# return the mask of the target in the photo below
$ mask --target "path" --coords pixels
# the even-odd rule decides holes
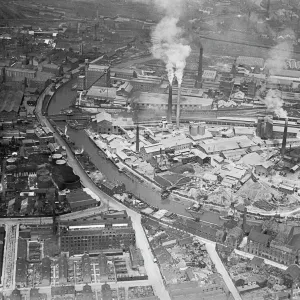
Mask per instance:
[[[215,248],[217,246],[213,243],[206,243],[206,247],[207,251],[208,252],[213,263],[214,263],[217,270],[222,276],[229,290],[233,296],[235,300],[242,300],[242,299],[237,290],[233,282],[223,264]]]

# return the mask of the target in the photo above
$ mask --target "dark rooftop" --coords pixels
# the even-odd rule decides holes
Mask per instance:
[[[6,111],[4,112],[9,112],[13,111],[18,112],[22,101],[23,96],[23,92],[21,91],[13,92],[15,91],[4,91],[4,90],[0,92],[0,112]]]

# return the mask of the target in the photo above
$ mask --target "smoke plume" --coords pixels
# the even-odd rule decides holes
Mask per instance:
[[[186,45],[184,39],[182,38],[183,32],[181,28],[177,26],[179,19],[174,17],[166,16],[160,22],[156,27],[153,32],[152,37],[152,41],[153,45],[151,50],[155,58],[160,59],[164,61],[166,65],[166,69],[168,73],[168,78],[171,85],[175,74],[179,84],[181,84],[182,79],[183,75],[183,71],[186,65],[186,58],[190,55],[191,49],[189,45]]]
[[[151,50],[153,55],[156,59],[160,59],[164,61],[166,65],[166,69],[168,76],[169,83],[172,84],[175,74],[179,85],[181,84],[187,57],[190,55],[191,49],[187,44],[183,37],[183,29],[178,26],[179,19],[184,9],[185,0],[130,0],[133,2],[138,2],[153,5],[159,10],[163,12],[165,16],[156,26],[152,33],[152,48]]]
[[[264,100],[263,101],[267,107],[268,110],[273,112],[279,117],[283,118],[287,118],[288,115],[286,111],[282,108],[283,104],[283,101],[280,96],[280,92],[277,90],[269,90]]]
[[[286,62],[287,60],[292,58],[293,48],[293,46],[291,42],[290,42],[285,41],[278,44],[270,50],[268,57],[268,58],[265,65],[269,71],[271,75],[275,74],[285,69],[286,69]]]

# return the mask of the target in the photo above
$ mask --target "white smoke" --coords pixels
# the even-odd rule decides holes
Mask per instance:
[[[186,45],[184,39],[182,38],[183,32],[181,28],[177,26],[179,19],[174,17],[166,16],[160,22],[156,27],[153,32],[152,37],[152,41],[153,45],[151,49],[154,57],[158,59],[162,59],[166,65],[166,69],[168,73],[168,78],[171,85],[175,74],[179,84],[181,83],[183,75],[183,71],[186,65],[186,58],[190,55],[191,49],[189,45]]]
[[[179,18],[184,9],[185,0],[130,0],[133,2],[139,2],[155,6],[166,15],[156,26],[152,33],[152,53],[155,58],[163,60],[166,65],[166,69],[168,76],[169,83],[172,84],[175,74],[179,85],[181,84],[187,57],[190,55],[191,49],[189,45],[187,45],[183,37],[183,29],[178,26]]]
[[[269,71],[270,75],[275,74],[282,71],[282,70],[286,69],[287,65],[286,61],[292,58],[293,49],[293,45],[291,42],[285,41],[278,44],[270,50],[268,57],[268,58],[265,65]]]
[[[282,108],[284,103],[281,97],[280,96],[280,91],[276,90],[269,90],[264,100],[263,101],[267,107],[268,110],[273,112],[279,117],[283,118],[287,118],[288,116],[287,112]]]

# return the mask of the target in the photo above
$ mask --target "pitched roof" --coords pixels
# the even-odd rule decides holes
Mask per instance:
[[[250,263],[249,264],[253,266],[258,266],[258,267],[262,265],[264,263],[264,259],[260,258],[261,257],[254,256]]]
[[[300,269],[298,265],[294,264],[292,265],[291,265],[286,269],[285,274],[286,274],[290,275],[293,279],[300,278]]]
[[[271,237],[269,235],[258,232],[252,229],[251,229],[250,233],[248,237],[248,241],[249,240],[256,242],[260,244],[266,245],[270,239]]]
[[[96,116],[97,123],[101,122],[105,120],[109,122],[112,122],[112,116],[108,113],[104,111],[102,112],[101,112],[98,114]]]

